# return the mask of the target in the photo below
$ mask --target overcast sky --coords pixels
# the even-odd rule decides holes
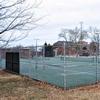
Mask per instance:
[[[45,16],[39,23],[40,25],[34,30],[30,31],[30,35],[25,39],[16,43],[19,45],[35,45],[35,39],[39,39],[38,42],[38,44],[43,44],[45,41],[52,44],[54,42],[61,39],[58,38],[58,35],[60,32],[62,28],[74,28],[75,26],[79,26],[80,21],[83,21],[84,23],[84,28],[90,26],[95,26],[99,28],[100,26],[100,12],[99,14],[100,6],[100,0],[43,0],[42,4],[41,5],[36,11],[36,15],[39,16]]]

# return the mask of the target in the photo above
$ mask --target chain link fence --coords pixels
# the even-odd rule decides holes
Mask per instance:
[[[85,42],[81,43],[74,43],[70,42],[58,41],[58,42],[53,45],[53,46],[45,44],[46,45],[41,46],[35,45],[37,46],[27,47],[8,48],[4,48],[0,49],[0,67],[3,69],[5,69],[5,53],[8,52],[19,52],[20,56],[20,74],[28,76],[34,79],[42,81],[61,87],[65,89],[74,88],[80,86],[86,85],[93,84],[99,81],[100,79],[100,58],[99,54],[100,54],[98,46],[97,45],[99,44],[93,43],[89,44]]]

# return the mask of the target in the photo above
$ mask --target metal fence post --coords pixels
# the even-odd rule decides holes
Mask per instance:
[[[98,68],[99,56],[99,33],[97,31],[96,35],[97,33],[97,40],[96,53],[96,84],[98,81]]]
[[[66,64],[65,66],[66,60],[66,45],[64,40],[64,48],[63,46],[64,50],[64,89],[65,91],[67,87],[66,78]]]
[[[45,69],[45,44],[43,47],[43,58],[42,56],[43,64],[43,69]]]

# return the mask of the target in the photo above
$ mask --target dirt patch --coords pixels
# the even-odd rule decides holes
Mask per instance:
[[[0,70],[0,76],[4,76],[3,77],[8,75],[12,75],[3,70]]]
[[[56,86],[52,86],[44,82],[42,82],[36,81],[24,76],[16,75],[8,73],[4,71],[0,71],[0,100],[19,100],[17,99],[22,100],[100,100],[100,85],[99,83],[96,85],[87,86],[74,89],[64,91],[63,89],[55,87]]]

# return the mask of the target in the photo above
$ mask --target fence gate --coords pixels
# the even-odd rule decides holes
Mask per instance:
[[[6,52],[6,69],[9,71],[16,72],[14,73],[19,73],[19,53],[17,52]]]

